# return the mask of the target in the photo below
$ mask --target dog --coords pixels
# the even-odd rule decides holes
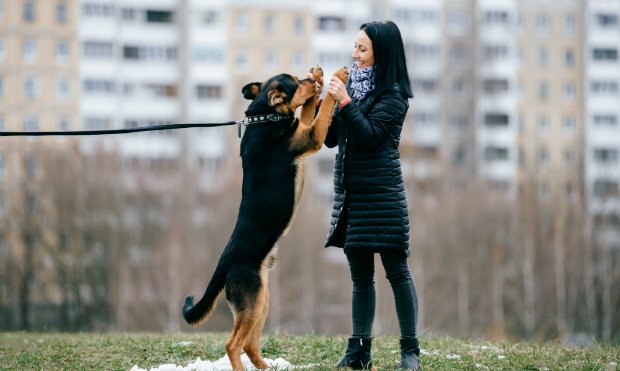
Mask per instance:
[[[318,66],[310,70],[312,76],[300,81],[296,76],[285,74],[277,75],[261,83],[256,82],[245,85],[242,90],[243,97],[252,101],[245,113],[246,117],[255,116],[279,115],[285,119],[274,122],[253,124],[247,127],[240,145],[243,171],[242,197],[237,221],[231,237],[222,254],[204,295],[200,301],[194,305],[192,296],[186,296],[182,310],[183,316],[190,326],[195,327],[206,321],[212,312],[218,297],[225,289],[226,299],[234,315],[234,328],[225,348],[234,370],[244,370],[240,357],[242,348],[255,366],[263,370],[270,367],[260,355],[259,340],[269,309],[268,273],[275,263],[276,243],[289,229],[297,211],[304,184],[304,171],[305,157],[318,151],[322,146],[330,125],[336,102],[330,94],[326,95],[315,118],[316,107],[322,88],[323,70]],[[345,83],[349,79],[346,67],[336,71],[335,76]],[[302,107],[299,119],[294,116],[296,109]]]

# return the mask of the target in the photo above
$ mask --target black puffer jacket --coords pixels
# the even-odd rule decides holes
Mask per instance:
[[[334,175],[335,192],[331,223],[325,247],[331,246],[368,249],[376,252],[386,249],[402,250],[409,256],[409,219],[405,192],[400,163],[400,154],[398,149],[402,127],[409,105],[407,100],[398,90],[397,85],[394,90],[376,89],[370,92],[360,101],[352,100],[340,110],[336,108],[325,142],[326,147],[332,148],[338,145],[340,152],[336,155]],[[353,91],[347,83],[348,96],[353,96]]]

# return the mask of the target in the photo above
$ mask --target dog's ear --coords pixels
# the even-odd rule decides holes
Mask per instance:
[[[260,82],[254,82],[246,85],[242,88],[242,93],[245,99],[252,100],[256,98],[259,93],[262,83]]]
[[[268,101],[270,106],[275,106],[283,102],[286,95],[277,88],[272,89],[268,94]]]

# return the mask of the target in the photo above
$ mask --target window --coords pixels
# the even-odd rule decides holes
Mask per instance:
[[[62,3],[56,5],[56,19],[57,23],[63,24],[67,23],[68,19],[67,14],[67,5]]]
[[[549,88],[547,83],[543,82],[542,81],[539,85],[539,99],[542,101],[546,101],[549,97]]]
[[[203,62],[208,63],[222,63],[224,60],[224,54],[222,48],[204,47],[196,47],[194,50],[194,60]]]
[[[248,64],[248,56],[246,51],[242,50],[241,50],[237,52],[237,67],[241,69],[243,69],[247,68]]]
[[[549,195],[549,192],[547,184],[544,182],[540,184],[540,191],[539,189],[541,199],[548,199]]]
[[[57,43],[56,48],[56,61],[59,62],[64,62],[68,60],[70,55],[69,54],[69,46],[68,42],[62,41],[61,41]]]
[[[177,47],[146,46],[123,46],[123,59],[128,60],[153,62],[160,61],[170,62],[177,60]]]
[[[338,17],[320,17],[318,21],[318,26],[319,30],[324,31],[340,31],[345,29],[345,23],[344,18]]]
[[[538,131],[540,135],[545,135],[548,133],[549,129],[549,122],[547,117],[545,116],[540,116],[538,124]]]
[[[294,20],[294,31],[295,35],[302,35],[304,32],[304,24],[303,19],[301,16],[297,16]]]
[[[56,98],[59,100],[65,100],[69,98],[70,96],[70,83],[68,79],[64,78],[61,78],[57,80],[56,85]]]
[[[591,91],[596,94],[605,95],[617,95],[618,91],[618,83],[614,81],[593,81],[591,84]]]
[[[463,132],[466,130],[467,126],[467,118],[464,116],[453,116],[451,119],[450,123],[453,130],[457,132]]]
[[[111,4],[99,3],[84,3],[82,8],[84,16],[91,17],[110,18],[114,16],[114,8]]]
[[[113,44],[105,42],[84,42],[83,47],[83,53],[85,57],[90,58],[111,59],[113,56]]]
[[[197,88],[197,98],[200,99],[218,99],[222,98],[222,90],[221,86],[207,85],[197,85],[196,90]]]
[[[615,128],[617,124],[617,119],[616,115],[612,115],[598,114],[599,115],[594,115],[593,119],[595,126],[600,127]]]
[[[265,30],[267,34],[274,34],[276,31],[276,23],[275,18],[273,15],[269,15],[266,17],[265,26]]]
[[[540,66],[548,66],[549,62],[549,58],[548,54],[547,49],[543,47],[544,48],[540,48],[539,53],[539,62]]]
[[[0,178],[4,176],[6,172],[6,167],[5,160],[4,156],[0,155]]]
[[[437,81],[432,79],[414,79],[413,82],[413,87],[415,92],[423,93],[424,94],[434,94],[436,91],[437,85]]]
[[[573,184],[568,183],[567,185],[566,183],[566,197],[567,199],[572,201],[576,200],[576,194],[572,185]]]
[[[458,148],[453,152],[452,156],[452,160],[453,164],[458,166],[463,164],[465,159],[465,152],[463,148]]]
[[[6,252],[6,244],[4,235],[0,235],[0,255],[4,255]],[[0,216],[4,215],[5,211],[5,200],[4,196],[1,192],[0,195]]]
[[[416,112],[413,116],[414,120],[414,124],[417,126],[435,126],[438,122],[438,114],[434,112]]]
[[[576,25],[575,18],[571,15],[567,15],[564,20],[564,30],[566,35],[571,36],[575,34]]]
[[[0,18],[1,20],[4,16],[4,0],[0,0]]]
[[[136,19],[136,10],[132,8],[122,8],[121,13],[121,18],[124,20],[128,21],[132,21]]]
[[[595,16],[597,24],[601,27],[614,27],[618,25],[618,18],[616,14],[604,14],[602,13]]]
[[[430,44],[429,45],[425,44],[414,44],[413,49],[414,58],[420,60],[433,60],[439,57],[439,46]]]
[[[341,54],[336,52],[324,52],[318,54],[318,58],[319,62],[320,65],[335,66],[341,66],[342,64]]]
[[[172,23],[173,13],[170,11],[163,11],[147,10],[146,13],[146,21],[150,23]]]
[[[214,10],[210,10],[198,14],[199,20],[199,24],[203,25],[204,26],[214,26],[220,23],[220,14],[218,11]]]
[[[543,166],[547,165],[548,161],[548,155],[547,150],[545,147],[541,147],[539,151],[539,163],[542,167]]]
[[[507,114],[499,113],[487,113],[489,114],[485,114],[485,125],[488,127],[507,127],[509,123],[509,117]]]
[[[504,79],[485,79],[483,82],[484,93],[489,94],[495,94],[508,92],[509,88],[508,80]]]
[[[5,55],[5,48],[4,39],[0,38],[0,60],[4,59]]]
[[[111,126],[112,121],[110,118],[106,117],[86,117],[84,120],[84,129],[87,130],[102,130],[109,129]]]
[[[64,116],[62,116],[57,119],[57,125],[58,131],[69,131],[70,129],[70,122],[68,118]]]
[[[596,163],[603,164],[609,164],[613,163],[614,164],[618,162],[618,150],[611,148],[595,148],[594,151],[594,159]]]
[[[566,135],[570,135],[574,134],[575,128],[575,121],[573,116],[567,116],[564,118],[563,129],[563,130]]]
[[[617,59],[617,49],[602,49],[598,48],[600,49],[593,49],[593,59],[596,60],[602,61],[603,60],[612,61],[616,61]]]
[[[30,132],[34,132],[38,131],[38,120],[36,117],[32,116],[27,116],[24,121],[24,131]]]
[[[467,32],[468,24],[467,19],[467,15],[465,11],[459,10],[451,11],[448,15],[448,28],[450,32],[454,35],[461,35]]]
[[[136,84],[131,82],[126,82],[124,83],[123,84],[123,94],[126,96],[131,96],[135,95],[136,91]]]
[[[4,131],[5,129],[5,120],[3,115],[0,115],[0,131]]]
[[[25,39],[23,42],[23,56],[24,60],[29,61],[33,61],[37,59],[38,55],[37,48],[37,44],[36,40],[32,39]]]
[[[507,59],[508,55],[508,49],[506,45],[488,45],[484,47],[484,59],[488,62]]]
[[[27,1],[23,3],[23,20],[26,22],[33,22],[35,19],[35,6],[34,2],[30,1]]]
[[[543,14],[544,15],[539,15],[537,19],[537,30],[539,35],[547,36],[549,33],[550,24],[549,26],[549,20],[547,16]]]
[[[524,63],[524,55],[523,51],[519,46],[517,49],[517,61],[520,66],[522,66]]]
[[[484,20],[485,24],[490,25],[498,25],[503,26],[508,25],[508,21],[509,19],[508,14],[507,12],[499,11],[489,11],[484,14]]]
[[[83,83],[83,92],[88,95],[112,95],[115,90],[115,85],[113,81],[109,80],[98,80],[86,79]]]
[[[494,147],[486,147],[484,151],[484,156],[485,160],[489,162],[498,161],[507,161],[509,158],[508,148]]]
[[[177,89],[176,85],[152,84],[145,84],[143,87],[145,92],[152,97],[173,97],[177,96]]]
[[[4,84],[4,79],[1,75],[0,77],[0,97],[4,97],[4,91],[5,93]]]
[[[574,54],[572,50],[566,50],[565,53],[565,66],[568,67],[573,67],[574,65]]]
[[[465,58],[466,54],[464,48],[460,46],[457,46],[451,49],[450,57],[452,64],[457,65],[461,65],[465,63]]]
[[[27,77],[24,81],[24,97],[26,98],[33,99],[37,97],[38,93],[38,87],[37,80],[33,77]]]
[[[568,150],[566,150],[564,154],[565,156],[566,167],[572,167],[574,163],[575,155],[574,151],[570,149]]]
[[[236,28],[237,32],[242,33],[243,33],[247,32],[248,28],[248,18],[246,13],[239,13],[236,18]]]
[[[451,90],[453,97],[458,98],[460,98],[464,96],[465,90],[465,82],[461,79],[457,79],[452,82]]]
[[[574,98],[574,85],[572,82],[568,82],[564,84],[564,98],[565,102],[569,103],[573,102]]]
[[[602,198],[617,197],[618,195],[618,183],[613,180],[607,180],[599,179],[594,182],[593,190],[594,196],[598,198]]]
[[[271,51],[268,51],[265,55],[265,68],[270,69],[275,69],[277,66],[277,57],[275,53]]]

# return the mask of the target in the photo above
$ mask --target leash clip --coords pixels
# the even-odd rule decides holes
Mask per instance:
[[[238,126],[238,137],[241,138],[241,125],[243,124],[246,117],[245,115],[241,120],[237,121],[236,122]]]

